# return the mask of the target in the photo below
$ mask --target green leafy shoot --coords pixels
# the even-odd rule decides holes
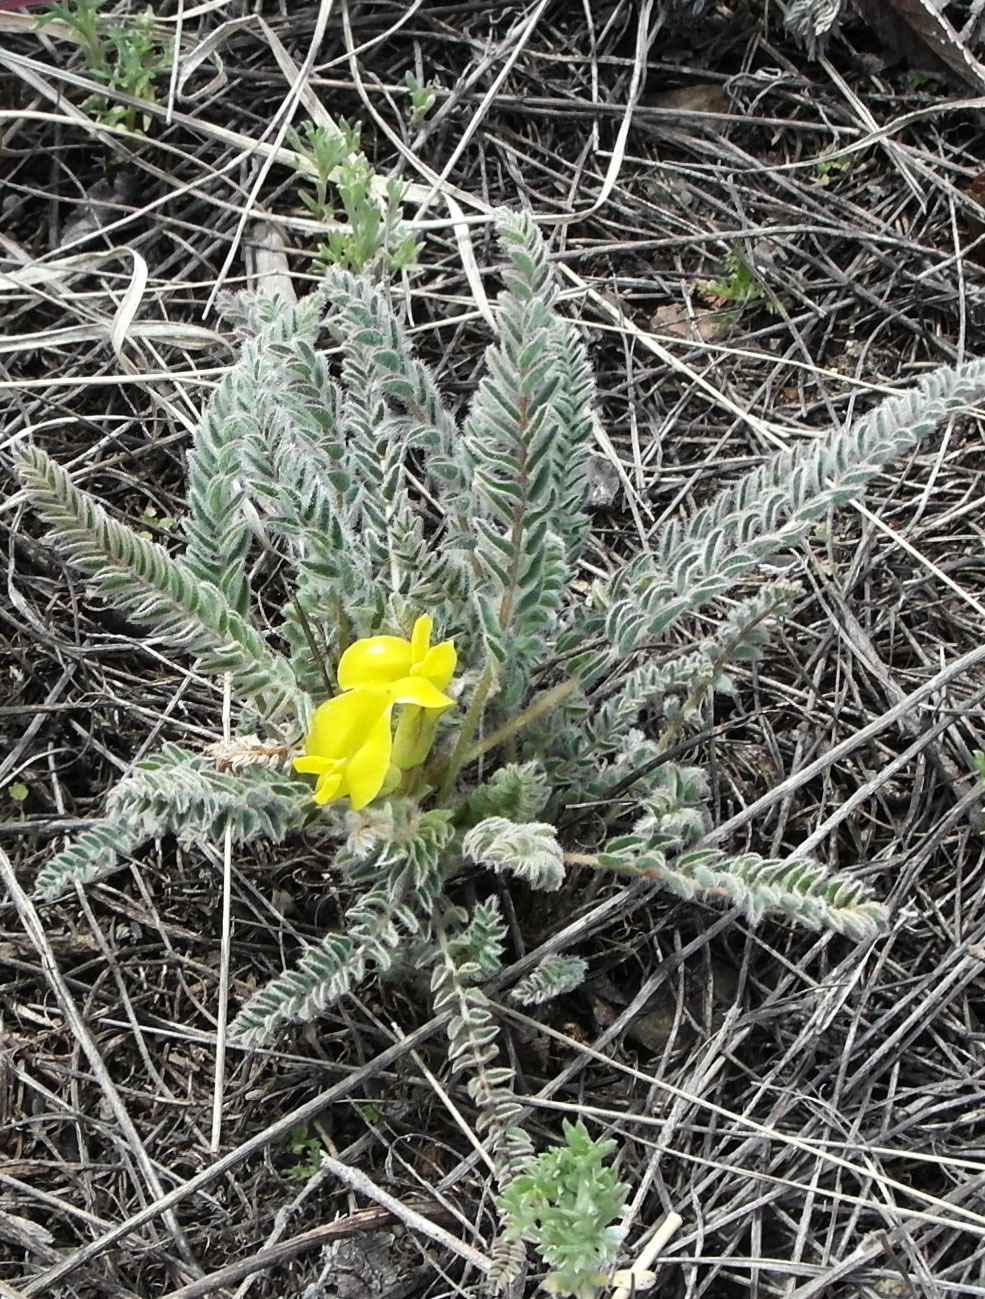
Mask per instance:
[[[360,148],[361,128],[341,118],[335,131],[308,121],[288,133],[288,142],[296,157],[295,165],[303,179],[298,195],[313,219],[329,228],[315,255],[315,263],[323,269],[333,265],[357,273],[400,272],[410,267],[418,256],[419,244],[403,223],[400,208],[403,188],[395,179],[383,183]]]
[[[421,124],[432,110],[437,98],[433,85],[421,81],[411,70],[405,74],[404,83],[411,103],[411,120],[416,125]]]
[[[38,15],[38,23],[40,27],[55,20],[61,20],[73,31],[81,49],[90,73],[104,80],[111,72],[109,56],[105,38],[99,24],[99,13],[108,0],[58,0]]]
[[[153,11],[150,7],[125,23],[102,23],[99,16],[107,0],[60,0],[40,15],[42,24],[58,18],[72,29],[83,53],[90,76],[107,87],[107,94],[92,95],[84,101],[83,108],[104,124],[121,126],[135,134],[147,127],[146,119],[137,106],[113,102],[113,92],[121,92],[130,97],[154,104],[157,100],[156,83],[171,68],[173,44],[159,35]]]
[[[562,1121],[564,1142],[522,1162],[522,1170],[499,1194],[496,1201],[507,1225],[503,1236],[508,1240],[522,1240],[534,1245],[551,1270],[543,1284],[548,1293],[573,1299],[593,1299],[614,1265],[625,1231],[617,1224],[631,1188],[619,1179],[614,1167],[603,1162],[617,1149],[615,1140],[594,1141],[583,1122]]]
[[[698,281],[696,287],[704,296],[741,307],[754,302],[765,302],[768,310],[775,311],[770,293],[756,271],[733,247],[724,254],[724,262],[726,274],[716,279]]]
[[[833,175],[850,170],[858,159],[855,155],[836,156],[838,152],[836,144],[830,143],[821,148],[815,167],[815,184],[822,186],[829,184]]]
[[[287,1175],[293,1179],[306,1181],[319,1172],[322,1166],[321,1153],[323,1148],[321,1140],[316,1135],[311,1135],[306,1125],[296,1125],[291,1131],[289,1138],[289,1148],[293,1155],[300,1156],[297,1162],[287,1169]]]

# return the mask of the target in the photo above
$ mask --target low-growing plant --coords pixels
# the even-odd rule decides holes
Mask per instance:
[[[298,1125],[291,1130],[288,1143],[291,1153],[298,1157],[297,1162],[287,1168],[288,1177],[298,1180],[307,1180],[319,1172],[323,1165],[321,1156],[323,1148],[321,1140],[316,1136],[311,1134],[305,1125]]]
[[[857,161],[857,156],[849,154],[839,157],[837,145],[830,143],[820,149],[815,167],[815,183],[822,186],[829,184],[832,177],[835,173],[851,170]]]
[[[39,15],[39,23],[60,19],[72,29],[83,53],[90,76],[107,87],[109,94],[91,95],[82,106],[104,124],[121,125],[134,133],[144,127],[139,107],[113,102],[112,92],[121,92],[131,97],[152,103],[156,102],[156,81],[171,68],[172,44],[158,34],[153,11],[150,7],[124,24],[116,22],[102,23],[101,12],[108,0],[59,0]]]
[[[149,839],[171,833],[184,843],[307,835],[332,848],[339,886],[349,903],[341,924],[243,1004],[229,1032],[244,1047],[268,1042],[287,1023],[310,1020],[359,983],[411,959],[430,982],[434,1012],[447,1022],[449,1076],[462,1074],[498,1184],[504,1231],[494,1250],[493,1282],[506,1283],[531,1239],[557,1273],[568,1200],[534,1211],[520,1181],[570,1164],[534,1163],[511,1068],[498,1055],[496,1006],[482,984],[503,966],[507,930],[495,892],[457,882],[486,868],[535,890],[558,890],[569,864],[737,908],[753,924],[767,913],[864,940],[886,928],[887,910],[861,881],[794,852],[781,860],[710,846],[706,774],[671,755],[682,730],[700,721],[714,693],[733,689],[730,668],[756,659],[797,590],[761,566],[859,493],[883,467],[985,391],[985,361],[932,372],[855,423],[781,450],[693,513],[666,524],[652,547],[585,589],[574,579],[591,530],[587,509],[595,388],[582,337],[560,312],[547,250],[528,216],[499,214],[505,285],[483,375],[461,420],[446,405],[431,371],[415,356],[385,289],[336,266],[300,304],[245,298],[238,309],[243,351],[202,415],[189,448],[184,544],[167,550],[113,516],[37,445],[19,445],[16,462],[28,495],[59,545],[103,596],[195,657],[198,671],[225,675],[235,705],[236,735],[200,749],[168,742],[109,791],[102,817],[43,865],[34,890],[41,900],[105,876]],[[555,952],[513,994],[530,1006],[572,987],[586,967],[577,953]],[[283,603],[259,616],[250,559],[256,543],[283,560]],[[578,1239],[584,1287],[612,1260],[612,1222],[597,1220]],[[687,643],[684,619],[701,608],[711,631]],[[593,843],[579,842],[579,808],[593,806]],[[317,346],[324,327],[335,341],[330,353]],[[594,1155],[579,1134],[580,1158]]]
[[[775,310],[769,291],[752,265],[735,249],[729,249],[724,256],[725,274],[717,279],[697,281],[697,287],[702,294],[725,303],[730,303],[741,307],[755,301],[767,303],[767,310]]]
[[[431,111],[437,99],[435,87],[429,83],[422,82],[413,71],[408,71],[404,78],[404,84],[410,99],[412,121],[418,125],[423,122]]]
[[[382,183],[360,147],[361,129],[340,119],[336,131],[309,121],[288,132],[287,141],[297,159],[296,166],[303,179],[299,197],[314,219],[328,227],[315,255],[316,264],[324,269],[332,265],[358,273],[380,273],[407,269],[414,262],[420,247],[402,219],[400,205],[404,188],[395,178]]]
[[[522,1241],[532,1244],[551,1269],[542,1285],[548,1293],[579,1299],[594,1299],[598,1286],[606,1284],[626,1230],[618,1223],[631,1187],[620,1181],[614,1168],[602,1162],[617,1149],[614,1140],[594,1141],[583,1122],[562,1121],[564,1143],[521,1161],[517,1173],[501,1193],[498,1204],[508,1224],[503,1236],[507,1242]]]

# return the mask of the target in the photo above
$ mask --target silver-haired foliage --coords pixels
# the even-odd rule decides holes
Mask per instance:
[[[306,706],[289,663],[273,650],[252,620],[237,610],[219,586],[202,577],[185,559],[172,557],[163,547],[109,516],[101,504],[73,484],[68,474],[39,448],[26,444],[18,449],[17,464],[24,485],[43,517],[47,518],[59,547],[91,578],[99,592],[153,632],[196,653],[201,671],[230,674],[234,691],[242,701],[265,717],[276,718],[289,714],[293,720]]]
[[[791,0],[787,5],[784,26],[807,51],[810,57],[814,58],[825,51],[830,34],[835,31],[846,5],[845,0]]]
[[[564,993],[578,988],[584,981],[588,971],[587,963],[582,957],[569,955],[553,955],[544,958],[533,971],[518,982],[510,991],[510,1000],[519,1005],[530,1006],[552,999]]]
[[[564,858],[555,827],[546,823],[532,821],[518,824],[504,817],[494,816],[482,820],[465,834],[462,844],[462,851],[465,857],[476,864],[489,866],[496,870],[511,872],[525,879],[535,888],[550,891],[559,889],[564,880]]]
[[[581,866],[659,882],[672,893],[728,903],[756,923],[767,911],[859,938],[877,933],[888,917],[861,882],[796,856],[778,862],[708,847],[707,783],[701,771],[670,760],[676,734],[704,717],[712,694],[734,688],[729,668],[759,655],[769,630],[797,598],[795,586],[762,577],[762,563],[803,538],[826,511],[859,496],[873,475],[985,391],[985,361],[933,372],[848,427],[795,444],[727,487],[705,507],[666,526],[650,553],[631,560],[585,594],[572,579],[589,531],[587,467],[595,420],[593,379],[581,333],[560,311],[547,248],[528,216],[503,213],[497,223],[506,266],[484,373],[461,420],[444,401],[434,375],[416,356],[386,289],[337,269],[300,305],[250,298],[239,303],[242,354],[217,389],[191,440],[183,543],[166,550],[112,515],[36,445],[16,450],[21,481],[51,534],[102,597],[194,657],[198,670],[228,677],[237,711],[237,734],[200,752],[167,745],[110,791],[102,817],[42,868],[36,891],[46,898],[106,874],[150,837],[276,839],[307,829],[336,842],[336,870],[351,900],[343,924],[256,993],[232,1025],[232,1038],[245,1045],[267,1041],[281,1023],[311,1018],[373,971],[385,974],[410,952],[431,979],[435,1008],[448,1016],[451,1066],[471,1069],[470,1091],[503,1178],[528,1151],[508,1069],[496,1062],[496,1014],[478,983],[499,965],[503,937],[498,913],[481,903],[469,916],[451,904],[448,884],[474,864],[516,876],[535,889],[558,889],[570,851]],[[315,704],[334,690],[334,663],[355,638],[386,632],[404,634],[423,612],[458,649],[460,703],[445,715],[417,797],[390,797],[353,813],[315,807],[308,782],[290,768]],[[540,1000],[570,988],[581,958],[561,953],[527,980],[524,999]],[[721,604],[698,642],[684,638],[681,620],[743,582],[741,597]],[[593,854],[578,851],[578,807],[593,802]],[[277,563],[282,608],[252,588],[259,556],[265,592]],[[678,649],[658,654],[651,646],[676,626]]]
[[[518,1161],[533,1152],[531,1142],[517,1122],[522,1110],[513,1092],[514,1072],[512,1067],[496,1064],[498,1028],[491,1003],[476,983],[499,968],[506,929],[496,898],[475,905],[470,919],[459,909],[455,919],[465,927],[455,936],[448,935],[444,921],[436,925],[436,956],[432,966],[431,989],[435,1011],[449,1013],[449,1062],[453,1073],[468,1067],[467,1091],[478,1109],[477,1130],[487,1137],[487,1146],[497,1168],[498,1179],[502,1185],[509,1180]]]

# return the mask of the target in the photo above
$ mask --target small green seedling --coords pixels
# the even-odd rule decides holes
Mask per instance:
[[[416,125],[422,124],[434,106],[437,97],[434,88],[431,83],[422,82],[413,72],[409,71],[405,74],[404,81],[411,102],[411,120]]]
[[[306,1181],[319,1172],[322,1166],[321,1155],[323,1145],[317,1136],[310,1135],[309,1130],[305,1125],[298,1125],[291,1129],[289,1140],[289,1148],[293,1154],[300,1156],[299,1161],[287,1169],[287,1175],[293,1179]]]
[[[335,265],[355,273],[406,270],[414,261],[420,248],[415,238],[406,231],[399,211],[404,187],[392,179],[380,194],[376,173],[360,148],[360,128],[341,119],[335,132],[310,122],[303,123],[299,131],[289,131],[287,141],[297,157],[296,167],[310,188],[300,190],[300,199],[315,220],[330,227],[315,256],[316,264],[324,268]]]
[[[507,1225],[503,1236],[508,1240],[522,1240],[534,1245],[551,1270],[542,1286],[548,1293],[573,1299],[595,1299],[598,1287],[606,1282],[626,1230],[617,1224],[629,1193],[628,1185],[620,1181],[614,1169],[602,1162],[616,1150],[615,1140],[594,1141],[583,1122],[562,1121],[564,1142],[524,1161],[522,1171],[498,1194],[497,1203]]]
[[[697,282],[697,289],[705,295],[742,306],[754,301],[770,301],[770,295],[766,287],[759,278],[754,268],[734,249],[730,249],[725,255],[724,260],[726,275],[717,279]]]
[[[167,532],[174,527],[176,520],[173,516],[160,514],[154,505],[150,504],[141,512],[140,521],[148,526],[140,532],[141,536],[148,540],[152,539],[152,533],[148,530],[153,527]]]
[[[906,78],[913,90],[935,96],[943,94],[943,88],[939,79],[927,73],[912,69],[906,72]]]
[[[821,149],[815,168],[815,183],[822,186],[827,185],[834,174],[850,170],[854,164],[854,157],[850,155],[838,156],[838,147],[834,144],[828,144]]]
[[[56,20],[62,21],[73,31],[84,56],[87,67],[91,73],[107,74],[110,70],[108,57],[103,37],[99,27],[99,12],[107,0],[60,0],[38,16],[38,22],[41,26]]]
[[[155,81],[171,67],[172,45],[157,34],[153,10],[149,7],[124,26],[118,23],[102,26],[99,15],[107,0],[59,0],[42,15],[40,21],[48,22],[58,18],[72,29],[83,53],[90,76],[107,87],[109,95],[92,95],[85,100],[82,106],[104,124],[121,126],[134,133],[144,130],[147,120],[136,106],[112,103],[112,92],[121,92],[129,97],[152,103],[156,102]]]

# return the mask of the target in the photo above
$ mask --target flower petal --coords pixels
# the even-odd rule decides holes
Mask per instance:
[[[440,643],[430,649],[420,661],[416,662],[411,674],[426,678],[434,684],[437,689],[444,690],[452,679],[457,661],[457,653],[451,640]]]
[[[325,701],[316,709],[311,730],[306,739],[306,755],[335,760],[352,756],[361,745],[366,734],[384,711],[388,711],[391,704],[391,696],[388,690],[366,688],[353,690]]]
[[[426,678],[415,676],[410,676],[394,682],[390,688],[391,698],[398,704],[412,704],[429,709],[443,709],[453,705],[454,701],[442,693]]]
[[[322,805],[342,795],[343,772],[340,768],[322,775],[317,782],[313,795],[315,802]]]
[[[433,620],[430,616],[425,614],[417,618],[414,625],[411,638],[411,660],[414,665],[420,664],[427,654],[429,649],[431,635],[433,628]]]
[[[345,774],[346,791],[353,809],[359,810],[377,796],[389,772],[392,743],[390,724],[390,711],[389,707],[373,726],[365,738],[365,742],[346,765]]]
[[[346,649],[340,658],[337,675],[340,688],[344,691],[363,686],[384,686],[407,675],[412,665],[411,644],[406,640],[395,636],[380,635],[358,640]]]

